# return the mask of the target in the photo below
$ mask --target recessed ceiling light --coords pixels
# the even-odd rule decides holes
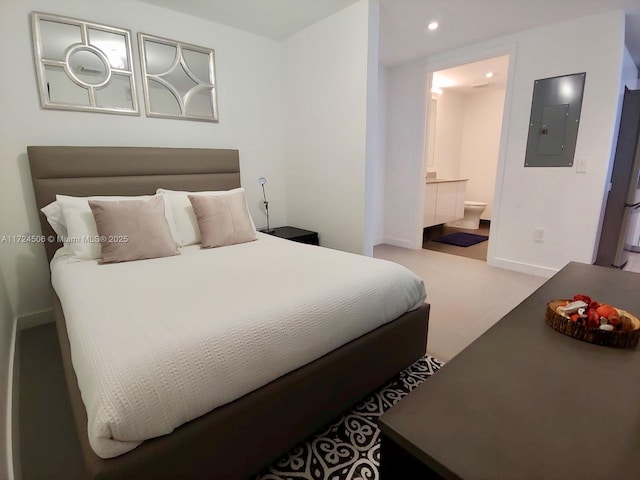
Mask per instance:
[[[489,72],[486,74],[486,78],[492,78],[494,76],[493,72]]]
[[[437,29],[439,25],[438,22],[434,21],[428,24],[428,29],[432,31],[433,31]]]

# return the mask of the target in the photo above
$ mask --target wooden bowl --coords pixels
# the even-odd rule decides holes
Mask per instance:
[[[571,337],[587,342],[600,345],[618,348],[633,348],[637,346],[640,338],[640,320],[635,316],[624,310],[616,308],[621,317],[625,316],[631,320],[632,328],[629,330],[604,331],[604,330],[588,328],[570,320],[571,319],[557,312],[558,306],[567,304],[570,300],[555,300],[547,303],[546,316],[546,323],[555,330]]]

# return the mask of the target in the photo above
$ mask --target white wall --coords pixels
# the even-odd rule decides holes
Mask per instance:
[[[434,166],[438,178],[452,179],[463,178],[468,179],[466,190],[466,200],[484,202],[488,205],[480,218],[491,220],[496,173],[498,160],[505,91],[501,89],[464,93],[451,89],[444,89],[443,93],[435,96],[437,104],[436,109],[436,121],[434,151]]]
[[[8,428],[8,421],[10,417],[10,413],[7,409],[9,402],[9,395],[11,391],[9,384],[10,378],[9,369],[12,364],[11,357],[11,342],[14,332],[14,316],[9,302],[3,270],[0,264],[0,478],[13,478],[13,474],[8,466],[12,463],[9,457],[10,451],[11,434]]]
[[[380,97],[378,92],[379,86],[379,40],[380,8],[378,0],[367,0],[368,6],[367,72],[366,123],[365,142],[366,146],[365,155],[365,223],[364,227],[365,231],[361,253],[372,257],[374,244],[381,243],[376,241],[379,235],[378,231],[383,222],[383,205],[380,201],[380,188],[384,181],[384,153],[379,136]]]
[[[621,11],[581,19],[528,32],[518,39],[517,65],[513,83],[511,121],[509,125],[501,203],[498,217],[497,236],[493,251],[496,263],[538,271],[555,271],[570,261],[591,263],[595,251],[602,203],[606,190],[607,176],[614,137],[624,41],[624,16]],[[586,71],[586,80],[575,157],[588,159],[588,172],[579,175],[574,168],[523,168],[523,162],[527,139],[532,87],[535,79],[543,78]],[[545,229],[545,243],[538,243],[533,241],[533,230],[539,227]]]
[[[423,140],[425,130],[414,125],[424,114],[425,69],[434,71],[496,55],[510,53],[510,84],[507,88],[504,135],[502,142],[488,260],[490,264],[527,272],[549,275],[572,260],[590,263],[594,252],[602,200],[604,195],[613,138],[621,72],[624,35],[624,14],[620,10],[530,30],[469,46],[424,60],[420,65],[398,66],[390,72],[390,79],[402,77],[407,89],[396,83],[390,95],[398,105],[422,106],[422,111],[389,120],[387,171],[396,172],[387,179],[387,192],[399,184],[409,185],[423,173],[415,164],[418,153],[405,150],[406,155],[402,154],[402,143],[413,145]],[[583,72],[587,74],[575,157],[589,159],[589,172],[577,175],[574,168],[523,168],[534,79]],[[385,228],[385,234],[403,235],[401,239],[419,249],[415,236],[418,224],[415,213],[416,205],[420,206],[416,192],[404,192],[399,200],[387,207],[386,218],[395,217],[393,230]],[[545,243],[533,242],[533,230],[538,227],[545,229]],[[417,92],[420,82],[423,92]],[[407,75],[410,67],[413,75]]]
[[[637,89],[640,83],[638,77],[639,72],[631,55],[627,47],[625,45],[623,54],[622,81],[625,86],[630,89]]]
[[[407,248],[421,248],[422,232],[416,227],[422,224],[422,209],[426,169],[423,159],[425,148],[425,115],[427,74],[423,60],[389,69],[388,82],[387,127],[385,175],[384,243]]]
[[[378,73],[378,107],[377,154],[374,165],[375,175],[373,186],[375,191],[373,199],[373,208],[375,212],[374,220],[374,246],[384,242],[384,229],[385,181],[386,135],[388,89],[388,68],[380,63]]]
[[[463,141],[464,113],[466,98],[462,93],[452,90],[443,89],[443,94],[435,95],[436,101],[436,119],[434,153],[434,166],[438,178],[453,179],[461,178],[460,172],[461,152]]]
[[[27,145],[103,145],[237,148],[240,152],[242,183],[247,191],[251,212],[259,228],[265,224],[257,178],[262,175],[268,178],[268,189],[273,225],[286,224],[282,130],[282,48],[281,43],[140,2],[125,1],[71,0],[52,2],[45,0],[26,0],[18,2],[3,2],[0,18],[0,41],[4,66],[10,66],[0,77],[0,217],[0,236],[40,232],[26,154]],[[33,59],[28,15],[29,11],[41,11],[74,17],[132,29],[134,65],[139,66],[135,33],[141,31],[215,48],[220,124],[92,113],[45,110],[40,109]],[[0,244],[0,260],[5,269],[8,295],[16,315],[20,316],[49,308],[49,276],[42,245],[16,245]],[[142,93],[138,67],[138,92]]]
[[[323,246],[359,253],[368,253],[373,245],[364,245],[368,237],[365,226],[365,180],[367,173],[367,118],[375,114],[376,93],[368,90],[377,77],[377,73],[372,65],[370,40],[375,41],[377,34],[371,34],[377,9],[369,0],[360,1],[284,40],[285,59],[284,74],[284,116],[287,216],[291,224],[319,232],[320,242]],[[371,123],[369,128],[375,128],[375,123]]]
[[[499,152],[505,93],[504,89],[496,89],[466,95],[464,105],[464,121],[460,154],[460,177],[470,179],[467,183],[466,200],[487,203],[487,207],[481,215],[482,219],[491,220],[492,216],[496,174]]]

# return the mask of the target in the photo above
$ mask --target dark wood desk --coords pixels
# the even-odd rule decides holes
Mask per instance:
[[[381,480],[406,478],[505,479],[619,480],[640,478],[640,349],[615,349],[581,342],[551,329],[544,321],[546,301],[582,293],[640,315],[640,275],[609,268],[572,263],[563,269],[422,385],[382,416],[379,423],[382,431]]]

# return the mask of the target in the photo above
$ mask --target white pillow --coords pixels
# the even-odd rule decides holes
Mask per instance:
[[[197,192],[177,191],[162,189],[157,189],[156,193],[163,195],[167,199],[172,211],[176,229],[179,246],[186,246],[201,243],[201,237],[197,219],[190,201],[187,195],[204,195],[215,196],[235,194],[239,192],[244,192],[244,188],[238,188],[226,191],[203,191]],[[252,228],[255,234],[256,230],[255,225],[249,213]]]
[[[67,230],[62,211],[60,205],[56,200],[41,209],[41,211],[46,217],[47,221],[56,233],[58,237],[67,237]]]
[[[101,255],[101,246],[95,221],[89,205],[89,200],[102,201],[113,201],[146,200],[154,197],[149,195],[139,196],[109,196],[75,197],[60,195],[56,195],[56,200],[60,207],[62,212],[67,232],[63,244],[74,260],[88,260],[99,259]],[[165,200],[165,215],[172,237],[176,239],[176,230],[171,211]]]

